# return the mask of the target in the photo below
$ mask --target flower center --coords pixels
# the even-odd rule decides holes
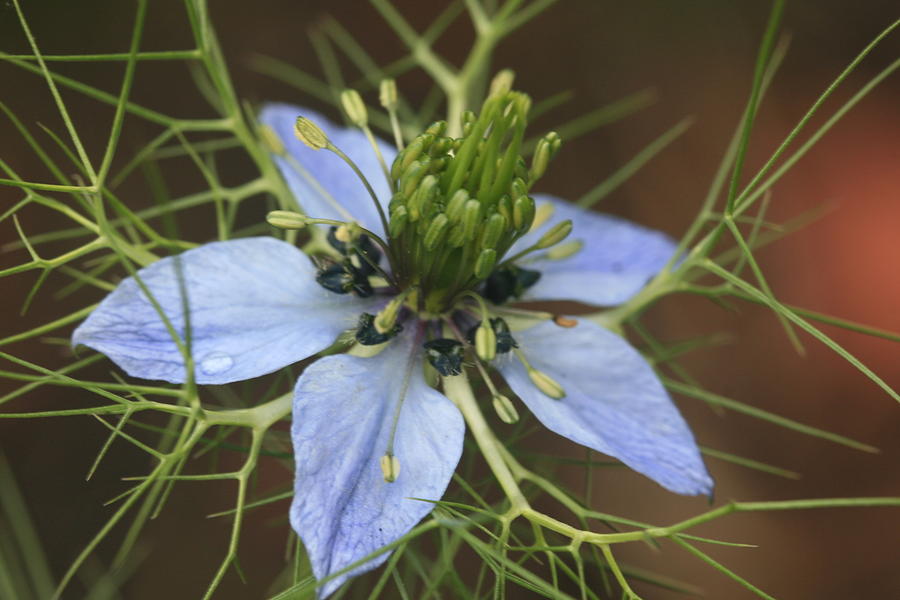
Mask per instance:
[[[521,153],[530,101],[526,94],[500,89],[486,100],[479,115],[469,112],[463,113],[463,135],[459,138],[447,137],[445,122],[435,122],[398,154],[390,171],[394,193],[389,205],[389,246],[394,259],[396,281],[402,289],[414,288],[418,290],[419,309],[431,314],[441,314],[448,310],[463,292],[472,290],[489,278],[513,243],[530,230],[535,218],[535,202],[528,192],[545,170],[550,157],[559,147],[559,137],[553,132],[541,140],[529,167]]]

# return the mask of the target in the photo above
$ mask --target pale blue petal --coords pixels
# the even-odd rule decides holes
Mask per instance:
[[[421,349],[412,342],[413,335],[403,334],[375,357],[365,358],[342,355],[323,358],[307,368],[299,380],[295,394],[292,434],[296,464],[295,494],[290,514],[291,523],[304,542],[315,576],[322,580],[403,536],[433,509],[432,501],[440,500],[460,458],[465,426],[459,411],[447,398],[428,386],[423,379]],[[396,432],[394,452],[400,463],[399,477],[390,484],[383,480],[380,459],[385,453],[406,372],[411,373]],[[336,590],[347,578],[379,566],[389,557],[387,552],[361,566],[324,584],[319,593],[322,598]]]
[[[672,239],[664,233],[640,226],[623,219],[586,210],[552,196],[535,195],[536,203],[551,202],[555,207],[553,215],[543,226],[523,237],[510,252],[510,255],[532,244],[553,225],[567,219],[573,220],[573,229],[566,241],[581,240],[585,246],[572,257],[560,260],[536,259],[519,261],[519,266],[540,271],[542,276],[522,297],[528,300],[572,300],[592,305],[611,306],[625,302],[642,288],[668,262],[677,247]]]
[[[316,111],[300,106],[274,103],[265,105],[259,116],[260,122],[272,128],[284,144],[286,150],[320,185],[321,189],[314,185],[285,158],[276,156],[276,161],[291,190],[305,212],[311,217],[343,220],[347,219],[328,197],[335,200],[364,227],[380,235],[384,233],[374,203],[360,180],[343,160],[331,151],[311,149],[296,138],[293,129],[298,116],[303,116],[311,120],[325,132],[333,144],[353,160],[372,186],[381,204],[386,208],[392,195],[375,153],[366,137],[359,129],[340,127]],[[389,167],[398,153],[392,145],[379,141],[379,147]]]
[[[187,293],[196,383],[221,384],[257,377],[303,359],[330,345],[341,331],[354,326],[360,312],[372,309],[372,302],[328,292],[314,281],[316,271],[307,256],[294,246],[267,236],[210,243],[172,257],[164,258],[138,271],[138,276],[150,291],[183,340],[186,331],[179,272]],[[155,308],[131,276],[106,297],[73,334],[73,345],[84,344],[106,355],[131,376],[177,383],[185,381],[186,370],[182,356]]]
[[[582,320],[572,329],[562,328],[548,321],[514,335],[533,367],[549,375],[562,385],[566,394],[561,400],[550,399],[534,386],[521,362],[511,355],[495,363],[509,385],[542,423],[551,430],[577,443],[614,457],[668,489],[681,494],[710,494],[713,486],[691,432],[649,364],[621,337],[587,320]]]

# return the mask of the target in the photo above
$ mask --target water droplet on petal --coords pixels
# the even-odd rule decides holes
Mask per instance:
[[[211,352],[200,360],[199,367],[202,372],[207,375],[217,375],[229,369],[234,363],[233,359],[227,354],[220,352]]]

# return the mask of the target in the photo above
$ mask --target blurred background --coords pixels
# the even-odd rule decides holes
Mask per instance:
[[[565,144],[539,190],[576,199],[685,115],[696,118],[691,130],[598,206],[678,237],[692,221],[748,97],[757,47],[765,25],[769,4],[755,0],[631,1],[566,0],[515,34],[498,49],[494,66],[515,69],[518,87],[539,99],[570,89],[575,98],[535,124],[536,132],[633,93],[652,89],[656,102],[635,115]],[[732,312],[697,298],[669,297],[652,310],[647,321],[656,336],[669,342],[728,331],[732,343],[691,353],[683,363],[710,391],[876,446],[880,454],[860,452],[732,413],[717,415],[697,399],[675,397],[702,445],[800,472],[799,480],[781,478],[707,458],[717,483],[716,502],[852,496],[900,496],[900,415],[896,403],[841,358],[802,333],[807,356],[797,355],[770,311],[737,301]],[[774,188],[769,218],[779,222],[820,206],[830,207],[824,218],[757,254],[780,300],[893,331],[900,331],[900,77],[889,78],[844,119]],[[760,548],[705,548],[716,558],[776,598],[829,600],[900,597],[900,513],[895,509],[828,510],[734,515],[697,529],[697,534],[754,544]],[[18,480],[57,578],[108,516],[101,503],[125,489],[120,477],[144,473],[147,459],[118,443],[90,483],[83,478],[108,432],[92,419],[0,421],[0,447]],[[402,56],[403,48],[372,6],[358,1],[256,0],[252,2],[211,3],[212,18],[240,95],[253,103],[278,100],[326,108],[323,104],[255,70],[255,56],[267,54],[319,75],[318,60],[307,38],[330,14],[382,65]],[[791,49],[764,102],[748,157],[748,171],[760,166],[815,99],[863,47],[898,16],[896,1],[790,3],[783,18]],[[136,572],[123,587],[122,598],[198,598],[220,559],[229,524],[204,515],[229,508],[234,495],[229,484],[181,484],[162,517],[151,525],[140,547]],[[126,52],[135,7],[120,0],[47,0],[23,4],[31,27],[44,53]],[[705,500],[676,497],[625,469],[605,469],[595,474],[594,503],[597,510],[664,525],[706,510]],[[284,561],[283,503],[250,516],[239,553],[247,584],[230,574],[216,598],[260,598]],[[36,272],[4,279],[0,300],[0,338],[25,330],[100,298],[93,290],[55,302],[51,294],[69,281],[53,275],[27,315],[17,316]],[[625,561],[699,586],[709,598],[751,598],[750,592],[666,542],[661,554],[640,543],[621,548],[616,555]],[[143,105],[177,116],[210,116],[182,64],[141,63],[132,97]],[[65,133],[41,78],[1,63],[0,99],[30,126],[40,121],[59,134]],[[825,330],[895,388],[900,388],[900,346],[827,326]],[[152,3],[142,50],[189,48],[190,40],[180,2],[162,0]],[[109,109],[67,91],[63,95],[93,157],[100,156],[108,131]],[[827,104],[816,125],[900,54],[900,35],[894,34],[865,61]],[[49,180],[6,119],[0,119],[0,157],[26,180]],[[58,71],[116,94],[123,65],[59,63]],[[88,405],[89,400],[66,388],[41,387],[8,407],[32,410]],[[72,361],[67,345],[30,341],[3,349],[53,369]],[[473,40],[464,16],[441,39],[436,48],[457,65]],[[13,8],[0,5],[0,51],[28,52]],[[421,32],[445,3],[397,0],[393,3]],[[128,119],[121,142],[126,152],[140,147],[156,132],[144,123]],[[64,225],[41,210],[25,210],[19,217],[29,235]],[[428,92],[428,79],[417,74],[399,78],[400,92],[415,106]],[[122,186],[120,196],[136,207],[152,205],[151,191],[136,177]],[[192,212],[189,239],[204,241],[215,232],[212,213]],[[196,174],[188,168],[182,178],[167,175],[166,185],[174,195],[204,189]],[[547,433],[530,441],[549,453],[582,457],[579,450]],[[236,157],[221,168],[226,183],[240,183],[255,173]],[[25,261],[23,250],[0,253],[0,269]],[[645,598],[674,598],[677,594],[636,584]],[[2,211],[19,199],[18,191],[0,188]],[[11,221],[0,222],[0,242],[17,239]],[[583,474],[564,467],[558,477],[578,487]],[[103,363],[85,374],[105,378],[111,365]],[[64,242],[48,246],[48,256],[71,247]],[[50,334],[64,339],[72,327]],[[241,213],[248,223],[262,214]]]

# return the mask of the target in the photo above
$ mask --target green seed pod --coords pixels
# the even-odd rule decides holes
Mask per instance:
[[[448,229],[449,225],[449,220],[445,214],[441,213],[432,219],[425,234],[424,241],[424,245],[428,250],[432,250],[440,243]]]
[[[474,275],[479,279],[486,279],[491,273],[496,263],[497,258],[497,254],[495,250],[491,248],[487,248],[482,250],[476,260],[474,271]]]

